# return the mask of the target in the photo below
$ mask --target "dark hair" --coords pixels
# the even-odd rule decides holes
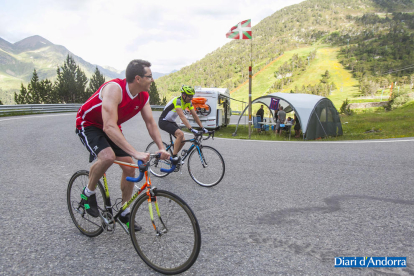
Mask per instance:
[[[150,67],[151,65],[151,63],[147,61],[138,59],[134,59],[136,60],[132,60],[128,65],[126,69],[126,79],[128,83],[132,83],[137,75],[141,76],[142,78],[145,74],[145,67]]]

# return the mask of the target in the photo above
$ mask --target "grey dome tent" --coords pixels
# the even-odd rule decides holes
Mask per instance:
[[[328,98],[310,94],[288,93],[282,93],[278,92],[259,97],[252,101],[252,104],[259,103],[266,105],[274,118],[273,110],[269,108],[272,98],[280,99],[279,105],[283,106],[285,112],[288,113],[294,111],[298,118],[302,129],[303,139],[309,140],[313,140],[320,137],[334,136],[338,136],[343,134],[342,128],[338,112],[331,101]],[[241,114],[236,127],[236,130],[233,136],[237,135],[237,128],[244,113],[245,113],[249,106],[247,106]]]

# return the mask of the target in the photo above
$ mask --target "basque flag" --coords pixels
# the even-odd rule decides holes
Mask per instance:
[[[248,19],[238,23],[237,25],[233,26],[230,30],[226,35],[227,38],[234,39],[252,39],[251,20],[252,19]]]

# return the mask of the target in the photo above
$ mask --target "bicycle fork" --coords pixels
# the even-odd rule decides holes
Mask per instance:
[[[161,236],[166,233],[168,232],[168,230],[161,217],[161,214],[159,208],[158,203],[156,199],[155,195],[152,190],[148,190],[147,192],[148,198],[148,205],[151,221],[156,233],[156,236]],[[154,221],[154,217],[153,212],[152,203],[154,203],[158,217],[163,227],[164,228],[160,231],[156,225]]]
[[[208,165],[205,159],[200,147],[198,145],[197,148],[201,162],[201,163],[203,167],[204,168],[208,167]]]

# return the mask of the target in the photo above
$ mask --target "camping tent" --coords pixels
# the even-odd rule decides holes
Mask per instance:
[[[339,115],[333,104],[328,98],[309,94],[287,93],[281,93],[279,92],[266,95],[258,98],[252,101],[252,104],[257,103],[261,103],[265,105],[269,108],[270,104],[272,98],[280,99],[279,104],[283,107],[285,112],[288,113],[294,111],[298,118],[302,129],[303,139],[312,140],[319,137],[336,136],[343,134]],[[244,113],[245,113],[249,106],[247,106],[242,112],[238,121],[234,135],[237,133],[237,128]],[[269,109],[273,115],[273,111]]]

